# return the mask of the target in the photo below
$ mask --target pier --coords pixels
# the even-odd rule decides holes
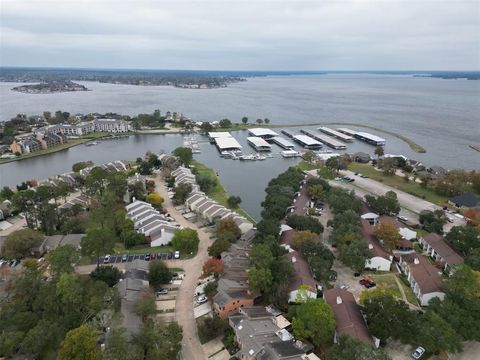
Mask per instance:
[[[281,138],[283,137],[276,136],[271,139],[273,143],[274,143],[283,148],[284,149],[291,150],[295,149],[295,145],[288,141],[288,140]]]
[[[288,130],[281,130],[281,133],[288,137],[289,138],[293,139],[295,135],[294,133]]]
[[[346,128],[337,128],[338,132],[348,135],[352,137],[354,137],[357,132],[353,130]]]
[[[326,127],[319,127],[318,130],[326,134],[334,137],[342,141],[347,142],[352,142],[354,138],[352,136],[344,134],[336,130]]]
[[[346,145],[343,143],[335,139],[325,135],[321,134],[316,134],[311,131],[307,130],[300,130],[300,132],[334,149],[341,150],[342,150],[346,149]]]
[[[269,151],[271,150],[271,146],[267,141],[260,137],[253,136],[251,137],[247,137],[247,139],[246,139],[249,145],[253,147],[255,150],[260,151]]]
[[[251,128],[253,129],[248,129],[249,134],[255,137],[259,137],[265,140],[269,140],[273,138],[274,137],[278,136],[278,134],[270,129],[266,128]]]
[[[322,144],[318,141],[306,135],[293,135],[293,140],[300,144],[302,146],[306,149],[315,150],[321,149],[322,148]]]
[[[378,136],[369,133],[363,132],[357,132],[354,136],[356,137],[355,138],[359,139],[373,145],[378,146],[385,146],[386,142],[386,140]]]

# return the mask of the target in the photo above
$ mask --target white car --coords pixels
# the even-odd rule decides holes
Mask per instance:
[[[409,221],[408,220],[408,218],[404,216],[398,216],[398,218],[397,216],[398,220],[405,222]]]
[[[418,360],[416,359],[420,359],[425,352],[425,349],[422,347],[417,347],[417,348],[414,352],[413,354],[412,352],[412,358]]]
[[[179,259],[180,257],[180,252],[179,251],[175,251],[174,256],[175,259]]]
[[[205,296],[198,296],[196,300],[197,304],[202,304],[207,302],[208,300],[209,299]]]
[[[108,264],[110,261],[111,256],[110,255],[106,255],[104,258],[104,264]]]

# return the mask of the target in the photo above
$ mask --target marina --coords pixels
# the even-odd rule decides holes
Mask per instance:
[[[348,128],[337,128],[338,132],[345,134],[349,136],[354,137],[357,132]]]
[[[248,129],[249,134],[255,137],[259,137],[265,140],[269,140],[279,135],[280,134],[278,134],[272,130],[267,128],[251,128],[253,129]]]
[[[302,129],[300,132],[334,149],[339,150],[345,150],[347,146],[343,143],[335,139],[325,135],[321,134],[316,134],[311,131]]]
[[[208,135],[210,142],[215,144],[220,152],[221,153],[226,152],[224,151],[231,152],[231,151],[240,152],[242,147],[238,141],[228,132],[209,132]]]
[[[198,140],[194,137],[196,136],[185,136],[183,146],[192,149],[192,153],[195,154],[197,154],[201,152]]]
[[[249,145],[253,147],[256,151],[271,151],[271,145],[266,141],[263,138],[255,136],[250,136],[252,137],[247,137],[246,139]]]
[[[215,143],[215,141],[217,138],[226,137],[232,137],[230,133],[228,132],[210,132],[209,131],[208,136],[210,143]]]
[[[287,158],[289,158],[300,157],[301,155],[298,151],[292,150],[285,150],[280,153],[282,157]]]
[[[289,138],[293,139],[295,135],[294,133],[289,130],[281,130],[281,133],[288,137]]]
[[[300,144],[300,145],[306,149],[313,150],[317,150],[322,148],[322,144],[318,141],[306,135],[293,135],[293,140]]]
[[[357,132],[354,136],[356,137],[355,138],[359,139],[373,145],[378,146],[385,146],[386,144],[386,140],[378,136],[369,133],[363,132]]]
[[[334,137],[342,141],[347,142],[351,142],[354,140],[353,136],[347,135],[340,132],[336,130],[326,127],[322,127],[324,126],[320,127],[319,126],[318,130],[326,134]]]
[[[271,138],[272,142],[281,147],[288,150],[288,149],[293,150],[295,147],[295,145],[287,140],[279,136],[278,136]]]

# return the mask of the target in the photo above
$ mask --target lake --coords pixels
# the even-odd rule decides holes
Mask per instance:
[[[198,90],[167,87],[147,87],[81,82],[93,91],[83,92],[46,94],[27,94],[10,91],[16,84],[0,82],[0,120],[7,120],[18,113],[39,114],[46,110],[50,111],[63,110],[71,113],[112,112],[132,115],[157,109],[181,112],[197,121],[212,121],[227,118],[236,121],[247,115],[252,123],[257,118],[269,118],[272,124],[295,124],[323,122],[351,122],[373,126],[396,132],[412,139],[428,151],[424,154],[415,153],[402,141],[387,135],[364,129],[387,139],[386,153],[403,154],[429,165],[439,165],[449,168],[480,169],[480,154],[468,146],[480,144],[480,81],[450,80],[404,76],[361,74],[335,74],[312,76],[273,76],[254,78],[219,89]],[[90,159],[98,164],[118,159],[134,159],[149,150],[157,152],[161,150],[170,151],[183,143],[182,135],[167,135],[139,135],[124,139],[104,141],[93,147],[80,146],[46,156],[0,165],[0,185],[13,185],[32,178],[40,179],[70,170],[73,163]],[[229,193],[242,196],[242,206],[257,218],[267,181],[297,161],[278,157],[256,162],[243,162],[221,159],[215,147],[205,142],[196,158],[216,170]],[[348,152],[359,151],[373,153],[374,147],[356,140],[348,146]],[[232,133],[250,151],[245,139],[246,131]],[[280,148],[275,147],[273,152],[278,154]]]

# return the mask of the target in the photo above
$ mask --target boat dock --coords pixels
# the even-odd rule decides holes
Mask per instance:
[[[357,132],[353,130],[346,128],[337,128],[338,132],[348,135],[352,137],[354,137]]]
[[[259,137],[265,140],[269,140],[273,138],[274,137],[278,136],[278,134],[270,129],[266,128],[251,128],[253,129],[248,129],[249,134],[255,137]]]
[[[281,137],[277,136],[271,139],[273,143],[274,143],[283,148],[283,149],[292,150],[295,148],[295,145]]]
[[[378,136],[369,133],[363,132],[357,132],[354,136],[356,137],[355,138],[359,139],[373,145],[378,146],[385,146],[386,142],[386,140]]]
[[[267,141],[260,137],[254,136],[250,137],[245,138],[250,146],[251,145],[255,150],[260,151],[269,151],[271,150],[271,146]]]
[[[322,148],[322,144],[318,141],[311,137],[306,135],[293,135],[293,140],[300,144],[302,146],[306,149],[315,150],[320,149]]]
[[[234,137],[228,132],[209,132],[208,135],[210,142],[215,144],[220,152],[229,151],[241,151],[242,147]]]
[[[232,137],[230,133],[228,132],[210,132],[209,131],[208,136],[210,143],[215,143],[215,139],[223,137]]]
[[[354,136],[347,135],[333,129],[326,127],[319,127],[318,130],[326,134],[334,137],[342,141],[347,142],[352,142],[354,138],[352,137]]]
[[[342,150],[346,149],[346,145],[343,143],[335,139],[325,135],[321,134],[316,134],[311,131],[302,129],[300,132],[330,147],[338,150]]]
[[[288,130],[281,130],[281,133],[288,137],[289,138],[293,139],[295,135],[294,133]]]

